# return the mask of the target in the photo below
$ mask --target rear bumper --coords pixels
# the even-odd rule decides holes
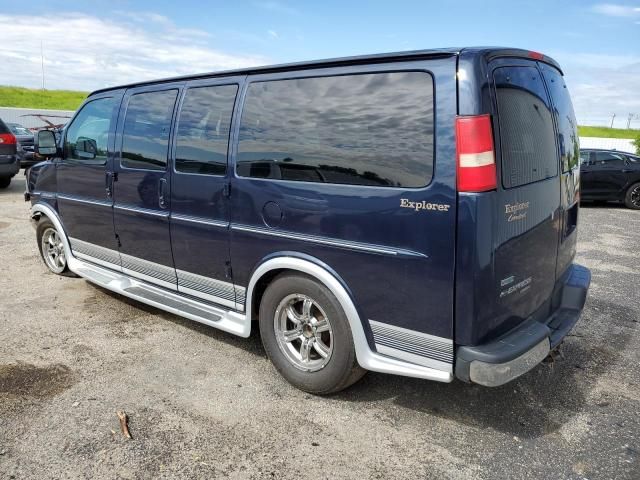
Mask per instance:
[[[579,319],[584,305],[591,278],[590,270],[574,263],[570,268],[561,287],[560,304],[550,317],[544,322],[532,319],[527,320],[503,336],[491,342],[475,346],[462,346],[457,349],[455,375],[463,381],[476,383],[487,386],[498,386],[504,384],[525,373],[542,361],[550,351],[557,347]]]
[[[0,176],[4,177],[7,176],[14,176],[18,172],[20,167],[19,162],[17,155],[10,154],[12,155],[0,155]]]

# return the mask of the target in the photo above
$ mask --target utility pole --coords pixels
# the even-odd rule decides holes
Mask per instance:
[[[613,128],[614,120],[616,115],[617,114],[613,113],[611,123],[610,128]]]
[[[41,60],[42,80],[42,89],[44,92],[45,88],[45,78],[44,61],[43,46],[43,42],[41,39]]]

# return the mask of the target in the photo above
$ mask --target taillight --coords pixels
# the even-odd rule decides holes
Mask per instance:
[[[8,145],[12,145],[16,144],[16,138],[13,134],[9,133],[4,133],[6,134],[0,134],[0,144]]]
[[[529,51],[528,54],[529,57],[536,60],[543,60],[544,58],[544,54],[540,53],[541,52]]]
[[[457,173],[457,186],[459,192],[481,192],[495,189],[497,185],[495,159],[491,121],[490,115],[479,115],[475,116],[461,116],[456,118]]]

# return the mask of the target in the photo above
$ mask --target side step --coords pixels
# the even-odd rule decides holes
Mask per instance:
[[[70,270],[91,282],[114,292],[163,310],[245,338],[250,335],[251,323],[244,314],[198,301],[164,289],[156,287],[148,283],[70,256],[68,262]]]

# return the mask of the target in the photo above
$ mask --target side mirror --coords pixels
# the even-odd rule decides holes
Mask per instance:
[[[79,137],[76,142],[74,150],[74,157],[90,160],[95,159],[98,151],[97,142],[93,139],[85,137]]]
[[[57,146],[55,136],[53,132],[49,130],[42,130],[38,132],[37,138],[36,153],[43,156],[54,156],[57,152]]]

